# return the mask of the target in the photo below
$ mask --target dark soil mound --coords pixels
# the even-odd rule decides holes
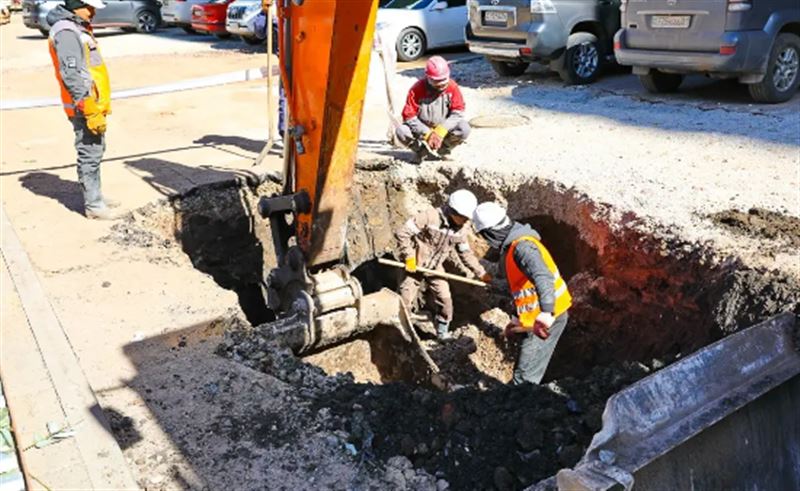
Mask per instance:
[[[794,247],[800,247],[800,218],[798,218],[759,208],[752,208],[746,212],[735,210],[728,210],[710,215],[711,219],[716,223],[735,232],[753,237],[787,241]]]

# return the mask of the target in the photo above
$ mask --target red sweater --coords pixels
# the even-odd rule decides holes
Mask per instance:
[[[417,81],[409,91],[402,113],[403,121],[410,126],[414,134],[424,134],[428,129],[442,124],[448,131],[453,129],[463,114],[465,107],[464,99],[457,83],[451,79],[443,92],[435,92],[424,78]]]

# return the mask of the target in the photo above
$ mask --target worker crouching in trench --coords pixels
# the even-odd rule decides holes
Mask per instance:
[[[511,220],[504,209],[496,203],[489,202],[478,205],[473,215],[473,222],[476,230],[492,248],[500,250],[499,275],[505,276],[518,314],[505,329],[506,336],[520,334],[524,335],[518,360],[513,375],[513,383],[520,384],[525,382],[539,384],[544,376],[557,344],[567,324],[568,318],[567,311],[573,302],[567,286],[549,252],[542,243],[540,235],[530,226]]]
[[[470,248],[464,228],[477,204],[477,198],[468,190],[457,190],[449,196],[446,204],[438,208],[431,208],[420,213],[408,220],[396,234],[399,243],[401,256],[405,261],[407,274],[400,287],[400,293],[406,305],[411,306],[417,296],[421,284],[424,280],[434,295],[436,306],[437,337],[441,340],[449,339],[449,327],[453,317],[453,301],[448,282],[444,279],[431,277],[425,278],[417,272],[417,266],[444,272],[443,265],[454,247],[462,262],[478,277],[487,282],[491,279]]]

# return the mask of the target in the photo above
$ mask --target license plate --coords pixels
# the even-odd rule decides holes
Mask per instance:
[[[691,16],[659,15],[654,15],[651,20],[651,28],[662,28],[685,29],[689,27],[690,25]]]
[[[508,13],[500,11],[486,11],[484,14],[484,23],[487,25],[501,25],[505,26],[508,21]]]

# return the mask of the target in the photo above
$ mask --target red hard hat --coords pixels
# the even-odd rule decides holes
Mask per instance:
[[[450,75],[449,65],[446,60],[440,56],[433,56],[427,61],[426,65],[425,74],[427,78],[435,81],[448,79]]]

